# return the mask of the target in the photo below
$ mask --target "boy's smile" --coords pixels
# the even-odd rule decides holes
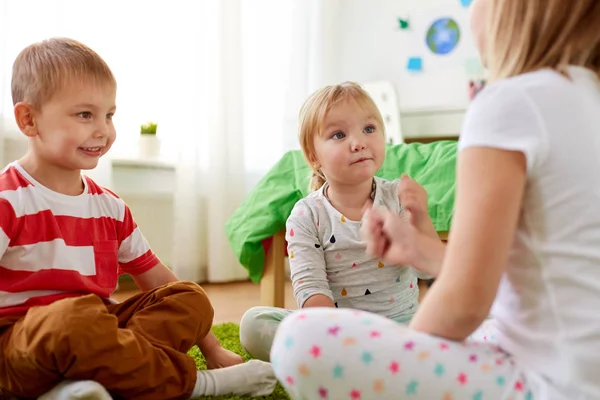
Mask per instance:
[[[89,170],[96,167],[100,157],[108,152],[115,140],[116,134],[112,119],[115,109],[116,89],[114,85],[84,79],[66,85],[38,108],[21,103],[15,106],[15,113],[22,130],[31,142],[29,152],[21,161],[22,166],[36,179],[42,184],[62,193],[76,193],[81,190],[81,170]]]
[[[82,82],[67,86],[44,104],[39,111],[34,111],[34,115],[37,133],[32,139],[35,152],[40,158],[51,164],[70,170],[92,169],[96,167],[99,158],[109,150],[116,138],[116,134],[112,119],[115,109],[116,89],[110,85],[95,84],[94,82]]]
[[[101,146],[97,147],[79,147],[78,150],[90,157],[96,157],[98,158],[104,154],[106,146]]]

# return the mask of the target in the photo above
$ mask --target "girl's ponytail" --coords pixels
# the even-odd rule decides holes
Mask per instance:
[[[309,191],[312,192],[319,190],[323,185],[326,181],[324,177],[320,171],[317,171],[313,170],[311,178],[309,187]]]

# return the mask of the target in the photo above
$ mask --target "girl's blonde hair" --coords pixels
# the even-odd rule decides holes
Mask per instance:
[[[545,68],[552,68],[566,75],[568,65],[575,65],[589,68],[600,75],[600,0],[491,0],[488,17],[489,25],[484,51],[484,57],[490,72],[490,80],[498,80]]]
[[[315,163],[317,157],[314,144],[315,135],[321,135],[324,123],[328,113],[337,105],[343,102],[351,100],[355,102],[360,106],[371,111],[385,136],[385,129],[382,116],[375,103],[367,92],[359,85],[353,82],[346,82],[338,85],[327,86],[318,90],[307,99],[301,109],[299,119],[299,141],[304,155],[312,170],[312,175],[309,188],[311,192],[317,190],[326,182],[325,177]]]

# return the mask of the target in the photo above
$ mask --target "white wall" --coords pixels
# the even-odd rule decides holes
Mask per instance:
[[[338,62],[334,83],[349,80],[363,83],[382,80],[391,81],[397,89],[402,121],[402,129],[404,138],[449,137],[458,136],[462,125],[465,110],[469,104],[468,91],[469,78],[480,78],[467,73],[466,59],[477,59],[477,54],[468,23],[468,9],[462,7],[460,0],[344,0],[336,24],[338,31],[336,55]],[[461,29],[461,39],[456,49],[447,56],[435,55],[425,47],[425,31],[434,20],[446,16],[451,17],[458,21]],[[406,71],[407,59],[412,56],[423,57],[424,69],[419,74]],[[397,17],[408,18],[411,24],[410,31],[399,30]]]
[[[465,60],[477,56],[468,24],[468,9],[462,7],[460,0],[344,0],[338,23],[340,31],[339,68],[339,80],[355,80],[361,82],[380,80],[390,80],[398,87],[401,111],[407,111],[437,108],[465,108],[468,104],[468,77],[465,67]],[[461,28],[461,38],[456,49],[448,55],[435,55],[425,47],[425,31],[435,19],[448,16],[458,21]],[[406,71],[407,58],[411,56],[423,56],[424,70],[420,73],[410,73]],[[399,30],[397,17],[409,17],[411,26],[409,31]]]

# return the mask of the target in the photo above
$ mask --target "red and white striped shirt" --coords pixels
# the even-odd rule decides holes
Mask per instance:
[[[0,317],[11,315],[23,315],[31,306],[46,305],[63,298],[91,294],[106,298],[116,289],[118,274],[127,273],[134,275],[142,273],[157,265],[159,261],[134,221],[127,205],[113,193],[99,186],[88,177],[83,178],[85,188],[80,196],[68,196],[52,191],[38,183],[17,163],[13,162],[0,173]]]

